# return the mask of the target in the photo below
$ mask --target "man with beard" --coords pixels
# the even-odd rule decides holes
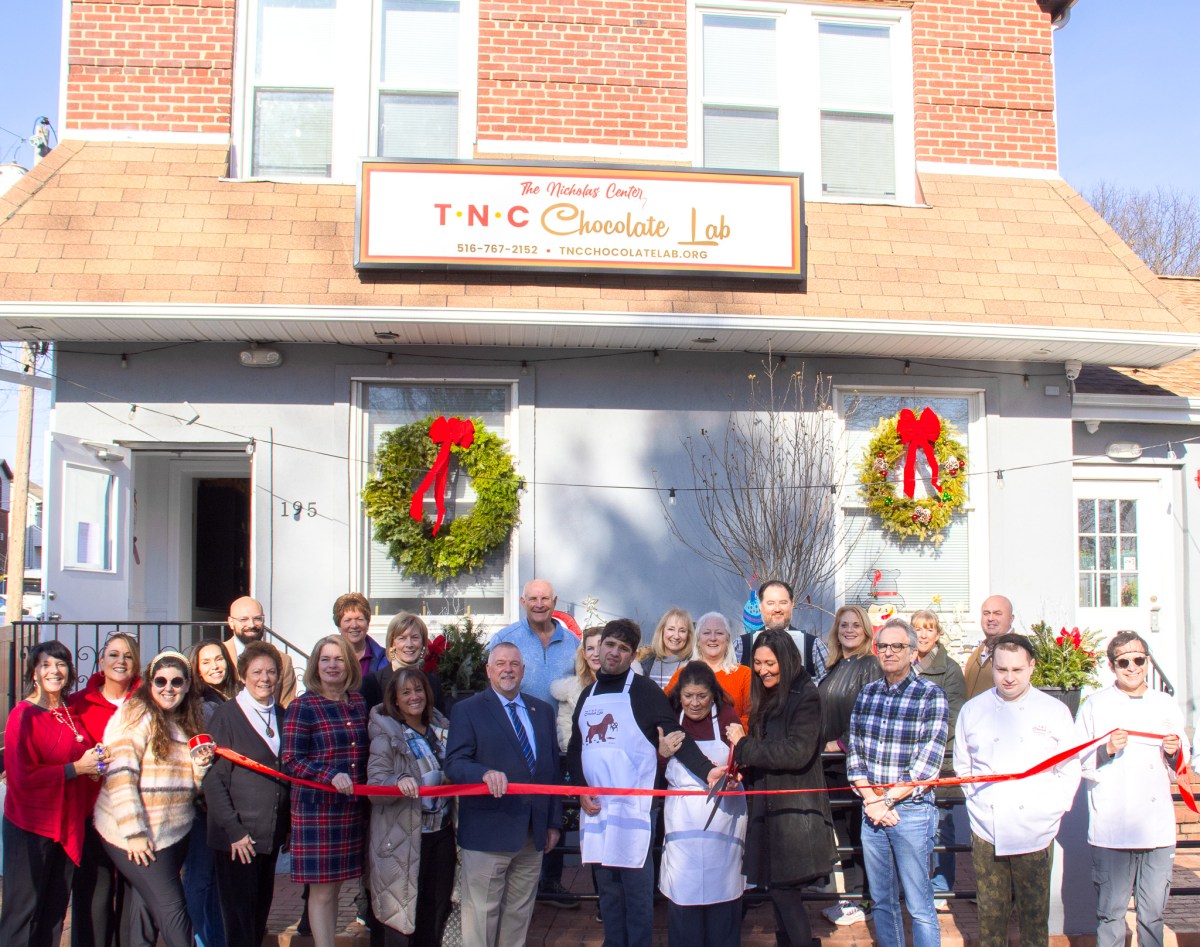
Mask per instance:
[[[249,642],[263,640],[266,630],[263,606],[256,600],[246,595],[235,600],[230,607],[227,624],[232,633],[224,642],[230,665],[236,669],[239,656]],[[281,661],[279,677],[276,687],[276,702],[285,709],[295,697],[297,688],[295,671],[291,657],[279,648]]]

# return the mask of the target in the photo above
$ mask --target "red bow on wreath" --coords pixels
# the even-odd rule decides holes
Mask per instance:
[[[906,450],[903,485],[903,492],[909,499],[913,498],[915,490],[915,466],[918,450],[923,451],[931,471],[932,485],[936,493],[941,494],[939,479],[939,467],[934,451],[934,445],[941,433],[941,421],[931,407],[925,407],[918,418],[910,408],[901,409],[896,425],[897,434]]]
[[[468,449],[473,442],[475,433],[473,421],[441,416],[432,422],[429,433],[430,440],[440,445],[439,452],[430,470],[414,493],[410,506],[410,517],[419,521],[423,516],[424,493],[435,480],[435,498],[437,514],[432,532],[436,535],[445,516],[444,493],[449,470],[450,449],[453,445]]]

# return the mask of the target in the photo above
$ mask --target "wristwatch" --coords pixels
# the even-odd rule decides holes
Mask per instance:
[[[896,800],[891,796],[889,791],[884,794],[881,798],[885,806],[889,811],[893,809],[896,804]]]

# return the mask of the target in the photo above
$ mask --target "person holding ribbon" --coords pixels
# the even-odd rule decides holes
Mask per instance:
[[[803,666],[802,657],[791,635],[780,629],[763,631],[756,640],[753,655],[752,705],[749,733],[738,723],[727,726],[726,735],[734,749],[733,760],[751,790],[804,791],[788,795],[751,796],[744,868],[749,883],[768,886],[775,914],[778,943],[783,947],[808,947],[811,940],[811,926],[800,888],[831,872],[835,857],[832,818],[821,765],[821,710],[817,687]]]
[[[653,682],[631,670],[633,659],[641,640],[641,631],[636,622],[622,618],[606,623],[600,639],[600,666],[595,682],[580,695],[568,750],[568,768],[576,782],[592,786],[647,790],[653,789],[657,778],[659,740],[682,729],[665,695]],[[652,939],[654,875],[651,862],[652,796],[639,794],[594,796],[580,795],[582,861],[594,865],[607,947],[641,947]],[[724,766],[716,766],[687,735],[682,739],[674,757],[703,784],[714,785],[724,773]]]
[[[735,947],[739,946],[745,878],[742,868],[746,830],[747,809],[745,796],[718,797],[711,802],[702,796],[671,796],[664,803],[665,843],[662,858],[659,888],[668,900],[668,944],[672,947]],[[708,786],[673,758],[685,736],[690,736],[715,766],[727,765],[731,751],[724,734],[727,725],[740,722],[727,694],[723,691],[710,667],[702,661],[691,662],[678,671],[669,700],[683,730],[659,740],[659,756],[664,760],[667,789],[702,790]],[[726,789],[736,789],[736,783],[726,783]]]
[[[213,757],[211,742],[189,750],[189,742],[202,731],[202,714],[186,657],[176,649],[166,648],[149,663],[137,690],[119,709],[106,728],[104,741],[112,762],[95,807],[95,827],[113,864],[145,903],[167,947],[193,947],[193,932],[180,875],[187,852],[196,796]]]
[[[553,707],[521,689],[525,665],[521,650],[512,642],[494,644],[488,657],[487,672],[490,688],[452,706],[444,772],[452,783],[485,783],[492,795],[460,798],[458,841],[461,854],[462,922],[464,943],[476,947],[524,947],[544,857],[559,841],[563,807],[558,796],[507,794],[509,783],[557,784],[560,779]]]
[[[1064,814],[1071,807],[1080,781],[1080,762],[1076,754],[1039,773],[1021,779],[963,784],[972,835],[972,862],[975,870],[981,947],[1005,947],[1014,903],[1018,914],[1021,947],[1046,947],[1048,940],[1052,846]],[[1006,633],[995,640],[989,660],[995,687],[964,704],[957,722],[954,741],[954,768],[959,777],[1020,773],[1073,746],[1075,731],[1070,711],[1058,700],[1030,686],[1036,659],[1028,637]]]
[[[291,794],[292,846],[292,881],[309,885],[308,918],[316,947],[333,947],[339,890],[343,881],[359,879],[363,875],[364,811],[361,799],[354,795],[354,785],[365,783],[368,748],[365,701],[359,691],[361,684],[361,665],[347,638],[338,633],[318,640],[309,658],[303,680],[307,691],[290,704],[285,720],[280,760],[285,773],[332,787],[333,791],[297,786]]]
[[[276,860],[289,831],[290,784],[218,756],[203,783],[208,812],[206,841],[214,853],[216,882],[226,943],[232,946],[262,944],[273,898]],[[264,641],[249,641],[238,657],[237,675],[245,685],[238,695],[214,710],[209,731],[215,743],[270,769],[279,770],[284,712],[275,697],[282,664],[279,651]]]
[[[59,641],[43,641],[30,649],[22,678],[28,695],[9,714],[5,730],[6,795],[4,801],[3,840],[4,899],[0,914],[0,943],[8,947],[58,947],[71,889],[72,875],[82,856],[88,800],[87,777],[97,778],[104,766],[104,748],[89,742],[65,699],[76,677],[69,650]]]
[[[92,814],[101,786],[99,781],[86,780],[84,785],[88,796],[83,857],[73,876],[71,895],[71,947],[108,947],[113,941],[122,907],[128,898],[125,886],[104,849],[93,823]],[[109,635],[101,648],[94,673],[83,688],[72,695],[68,705],[90,743],[102,745],[106,726],[118,709],[138,687],[141,666],[138,640],[130,634],[119,632]],[[149,915],[144,906],[139,905],[140,912]]]
[[[1090,819],[1088,833],[1097,896],[1097,947],[1114,947],[1125,944],[1127,907],[1131,894],[1135,897],[1138,947],[1160,947],[1163,943],[1163,913],[1169,893],[1176,840],[1176,824],[1171,785],[1190,752],[1181,710],[1173,697],[1148,687],[1146,677],[1151,657],[1147,642],[1134,631],[1120,631],[1108,643],[1106,653],[1116,679],[1113,685],[1088,697],[1080,710],[1077,725],[1080,740],[1103,740],[1082,757],[1082,777],[1087,789]]]
[[[371,796],[368,850],[369,883],[373,912],[382,926],[383,947],[434,947],[440,945],[450,911],[456,864],[453,800],[444,797],[418,799],[418,787],[442,785],[448,722],[435,707],[429,678],[417,668],[404,667],[394,673],[380,705],[371,710],[368,725],[369,738],[368,781],[371,785],[397,787],[402,796]]]

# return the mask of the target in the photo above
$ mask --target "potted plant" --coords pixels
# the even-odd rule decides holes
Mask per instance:
[[[430,642],[425,667],[426,673],[437,673],[447,697],[459,699],[481,690],[487,686],[486,665],[487,660],[486,639],[483,627],[476,624],[469,614],[442,626],[444,631]]]
[[[1099,684],[1098,669],[1101,655],[1100,634],[1086,629],[1073,628],[1069,631],[1064,627],[1056,634],[1047,622],[1036,622],[1030,628],[1036,663],[1031,679],[1032,685],[1064,702],[1074,715],[1078,710],[1081,692],[1084,687],[1095,687]]]

